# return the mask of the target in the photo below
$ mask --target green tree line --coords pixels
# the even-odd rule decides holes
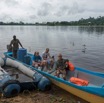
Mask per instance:
[[[6,22],[8,23],[0,21],[0,25],[43,25],[56,26],[64,26],[62,25],[71,26],[75,26],[80,25],[78,26],[82,25],[89,26],[87,25],[93,26],[97,26],[104,25],[104,16],[100,16],[96,18],[92,17],[90,17],[86,19],[82,18],[80,20],[76,21],[69,21],[71,22],[66,21],[62,21],[58,22],[60,21],[48,22],[38,23],[40,22],[32,23],[25,23],[21,21],[19,22]]]

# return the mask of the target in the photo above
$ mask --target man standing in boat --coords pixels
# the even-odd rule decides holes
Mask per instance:
[[[23,48],[22,44],[20,43],[19,38],[18,40],[14,34],[13,39],[12,41],[11,39],[10,47],[12,47],[13,55],[14,58],[17,58],[17,53],[19,46],[19,45]]]

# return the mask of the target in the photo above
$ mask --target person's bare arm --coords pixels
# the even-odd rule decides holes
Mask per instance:
[[[13,43],[13,42],[11,40],[10,45],[11,48]]]
[[[19,43],[22,48],[23,48],[23,47],[20,41],[18,40]]]

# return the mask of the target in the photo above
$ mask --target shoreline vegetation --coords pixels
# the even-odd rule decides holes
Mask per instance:
[[[38,23],[40,22],[30,23],[26,23],[21,21],[19,22],[6,22],[0,21],[0,25],[20,25],[18,26],[22,25],[24,26],[27,25],[35,26],[33,25],[40,26],[104,26],[104,16],[100,16],[96,18],[92,17],[87,18],[89,19],[85,19],[81,18],[80,20],[76,21],[69,21],[71,22],[65,21],[60,21],[46,22]]]

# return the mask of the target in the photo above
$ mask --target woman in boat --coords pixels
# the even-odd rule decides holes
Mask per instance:
[[[55,76],[60,77],[60,73],[61,74],[63,79],[66,79],[66,60],[62,58],[62,54],[59,54],[58,56],[58,60],[56,62],[56,68],[55,66],[56,71]]]
[[[37,67],[41,65],[41,61],[42,59],[40,55],[39,56],[39,52],[35,52],[34,55],[33,64],[32,65],[37,68]]]

